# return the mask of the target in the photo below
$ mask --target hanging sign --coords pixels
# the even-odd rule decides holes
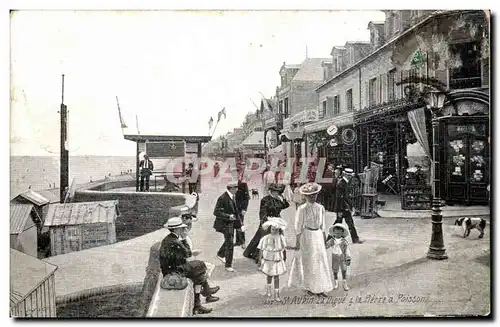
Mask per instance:
[[[424,60],[424,56],[419,48],[414,54],[412,59],[411,61],[411,65],[416,68],[418,69],[422,67]]]
[[[336,134],[338,131],[338,130],[337,126],[333,125],[332,125],[328,127],[326,131],[328,135],[332,136]]]
[[[356,140],[356,135],[353,129],[347,128],[343,130],[342,135],[342,141],[347,145],[352,145]]]

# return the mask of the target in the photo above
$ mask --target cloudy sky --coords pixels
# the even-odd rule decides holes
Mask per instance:
[[[116,101],[117,95],[125,121],[129,127],[125,133],[136,134],[135,114],[138,116],[141,134],[208,135],[208,121],[211,115],[215,120],[220,109],[226,106],[227,118],[218,125],[215,136],[225,133],[240,125],[247,112],[256,110],[250,99],[259,104],[261,92],[268,96],[272,95],[280,81],[279,70],[283,62],[298,64],[304,60],[307,45],[309,57],[329,57],[332,46],[342,45],[349,40],[369,40],[368,21],[384,19],[384,13],[376,11],[210,11],[19,11],[11,17],[11,155],[57,155],[59,146],[59,118],[58,111],[61,101],[61,74],[65,73],[65,102],[69,110],[69,147],[72,155],[133,155],[136,144],[123,140],[118,117]]]

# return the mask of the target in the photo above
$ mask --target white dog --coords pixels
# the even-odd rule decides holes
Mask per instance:
[[[463,238],[468,237],[472,229],[477,229],[480,233],[479,238],[482,238],[484,235],[484,230],[486,226],[487,222],[485,219],[477,217],[472,218],[468,217],[457,218],[454,225],[462,226],[464,233]]]

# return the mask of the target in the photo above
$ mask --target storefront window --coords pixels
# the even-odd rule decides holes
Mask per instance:
[[[471,176],[470,178],[472,182],[484,182],[485,176],[485,170],[486,166],[485,157],[485,142],[481,140],[474,140],[471,144],[471,159],[470,157],[471,165]]]
[[[463,182],[465,179],[465,169],[466,149],[465,145],[467,141],[464,139],[453,139],[455,140],[450,140],[448,146],[450,147],[449,154],[449,158],[448,162],[451,166],[449,170],[450,180],[454,182]]]

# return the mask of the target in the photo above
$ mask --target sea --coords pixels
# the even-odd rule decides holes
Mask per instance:
[[[59,187],[60,164],[60,158],[56,156],[10,156],[10,199],[29,189],[36,190],[41,190],[50,188]],[[91,179],[95,181],[104,179],[107,175],[119,175],[131,170],[135,173],[136,160],[134,156],[90,156],[69,156],[69,183],[71,183],[74,177],[76,184],[88,183]]]

